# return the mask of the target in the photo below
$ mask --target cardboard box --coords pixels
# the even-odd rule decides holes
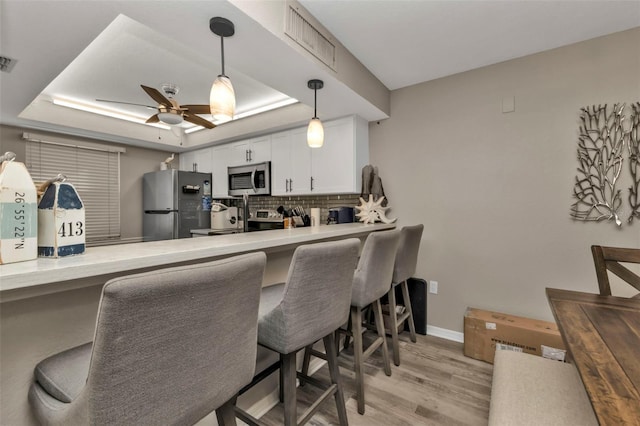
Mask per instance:
[[[464,319],[464,354],[469,357],[493,363],[494,356],[496,348],[518,351],[563,361],[565,353],[565,348],[561,336],[555,323],[493,312],[468,307]]]

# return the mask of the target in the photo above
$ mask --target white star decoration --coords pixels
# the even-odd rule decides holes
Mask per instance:
[[[390,207],[382,207],[381,204],[385,198],[383,195],[377,201],[373,202],[373,197],[370,193],[369,200],[365,202],[365,200],[361,197],[359,198],[360,202],[360,205],[355,207],[360,212],[355,215],[359,218],[359,221],[365,224],[372,223],[372,224],[378,221],[389,224],[395,222],[398,218],[390,219],[386,217],[386,211]]]

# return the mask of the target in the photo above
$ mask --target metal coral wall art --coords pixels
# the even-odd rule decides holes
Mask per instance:
[[[632,183],[629,189],[629,193],[628,200],[631,208],[631,212],[628,218],[628,222],[632,223],[634,216],[640,220],[640,157],[640,101],[631,105],[632,111],[630,129],[628,135],[629,167],[632,179]]]
[[[631,223],[634,216],[640,218],[638,189],[640,185],[640,175],[638,138],[640,117],[640,102],[632,104],[630,125],[625,129],[625,104],[615,104],[610,111],[606,105],[591,106],[581,109],[577,155],[579,165],[573,192],[576,201],[572,204],[570,214],[575,220],[592,221],[614,220],[617,226],[622,226],[621,211],[623,200],[622,191],[617,187],[622,172],[625,153],[629,153],[629,168],[633,182],[629,190],[628,200],[631,208],[631,214],[627,221]]]

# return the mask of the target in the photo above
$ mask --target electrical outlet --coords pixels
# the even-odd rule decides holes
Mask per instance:
[[[436,281],[429,281],[429,292],[433,294],[438,294],[438,282]]]

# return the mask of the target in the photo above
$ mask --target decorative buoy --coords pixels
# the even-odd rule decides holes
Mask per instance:
[[[67,178],[61,175],[47,182],[40,188],[46,186],[38,207],[38,256],[45,257],[61,257],[80,254],[85,251],[85,213],[84,206],[77,192],[72,184],[63,181]]]
[[[0,264],[4,264],[37,259],[37,199],[36,188],[27,169],[23,163],[14,161],[16,155],[10,151],[0,157]]]

